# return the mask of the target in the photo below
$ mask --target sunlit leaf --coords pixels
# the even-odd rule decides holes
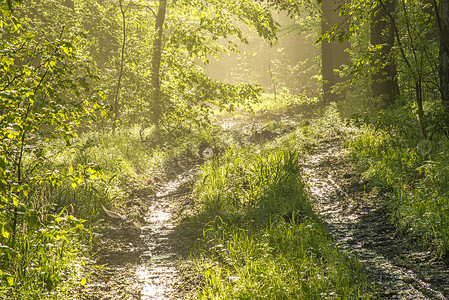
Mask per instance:
[[[35,37],[34,33],[30,32],[27,32],[23,34],[22,37],[28,40],[33,39]]]
[[[10,286],[14,286],[14,278],[12,276],[8,276],[7,279],[7,281]]]
[[[1,233],[4,238],[8,239],[10,235],[10,232],[5,228],[5,224],[4,223],[1,229]]]

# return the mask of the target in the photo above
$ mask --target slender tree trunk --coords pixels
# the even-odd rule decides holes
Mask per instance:
[[[119,5],[122,16],[122,28],[123,38],[121,52],[121,58],[119,74],[114,104],[114,113],[113,126],[112,130],[114,135],[117,126],[117,122],[119,118],[119,92],[120,90],[123,71],[124,65],[125,47],[126,43],[126,25],[125,12],[123,8],[123,5],[122,0],[119,0]]]
[[[418,118],[420,123],[421,129],[424,139],[428,138],[427,132],[427,128],[426,124],[424,111],[423,104],[422,80],[421,78],[420,78],[419,80],[415,81],[415,89],[418,108],[417,114],[418,112]]]
[[[383,104],[387,106],[394,104],[395,98],[400,94],[397,79],[397,71],[395,62],[391,56],[391,51],[394,44],[394,27],[387,19],[388,15],[393,13],[395,9],[395,0],[387,0],[384,6],[379,5],[375,7],[372,13],[372,22],[370,39],[372,45],[380,45],[381,49],[379,57],[381,64],[385,64],[377,72],[372,75],[372,95],[374,98],[381,97]]]
[[[25,128],[22,133],[20,145],[20,151],[18,151],[18,155],[14,162],[17,167],[17,186],[21,187],[23,184],[23,177],[22,173],[24,153],[27,132]],[[11,242],[12,248],[15,248],[16,237],[17,233],[18,219],[18,206],[20,206],[15,204],[13,214],[12,235]],[[27,124],[28,118],[32,110],[32,104],[30,103],[27,107],[25,114],[23,118],[23,124]],[[35,93],[40,86],[40,84],[45,77],[48,71],[45,71],[44,75],[41,79],[41,81],[35,89]]]
[[[271,48],[272,47],[268,46],[269,47],[268,52],[268,71],[272,84],[274,96],[274,101],[277,102],[277,87],[275,78],[274,78],[271,66]]]
[[[339,69],[342,65],[350,65],[350,58],[349,53],[345,50],[350,48],[350,43],[347,41],[342,42],[336,41],[330,41],[326,39],[323,39],[322,44],[322,66],[323,88],[324,94],[323,96],[324,104],[327,104],[333,101],[337,101],[342,99],[342,95],[339,95],[332,93],[332,89],[336,84],[344,81],[344,79],[334,72],[335,69]],[[322,0],[322,12],[321,29],[322,35],[328,31],[342,20],[341,18],[335,10],[338,9],[339,4],[345,1],[326,0]]]
[[[153,43],[152,64],[151,82],[153,90],[153,112],[152,121],[154,124],[158,124],[160,120],[162,112],[162,97],[160,83],[160,70],[162,50],[163,24],[164,26],[167,4],[167,0],[160,0],[156,18],[155,31],[156,35]]]

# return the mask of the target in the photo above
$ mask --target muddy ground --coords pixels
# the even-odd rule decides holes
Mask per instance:
[[[440,257],[435,249],[422,249],[419,245],[417,239],[408,233],[397,229],[391,222],[384,206],[384,201],[387,196],[383,191],[375,189],[356,172],[351,164],[348,151],[341,146],[341,137],[324,140],[315,146],[311,154],[304,158],[302,162],[304,178],[309,187],[309,193],[314,200],[316,212],[327,222],[330,231],[340,248],[345,250],[349,255],[358,259],[366,269],[369,280],[377,289],[376,296],[382,299],[449,299],[449,267],[446,261]]]
[[[194,176],[198,173],[198,165],[185,171],[166,182],[134,192],[124,206],[114,211],[109,211],[103,208],[103,218],[98,226],[94,230],[94,250],[97,264],[89,277],[88,283],[79,293],[78,299],[143,299],[182,299],[186,289],[179,278],[180,276],[178,260],[187,256],[185,249],[179,245],[179,238],[175,240],[172,235],[177,221],[176,216],[180,203],[188,201]]]
[[[327,222],[330,231],[340,248],[359,260],[366,269],[367,275],[376,290],[376,297],[383,299],[449,299],[449,266],[437,253],[436,249],[421,249],[414,237],[396,228],[391,222],[383,206],[385,194],[381,191],[373,188],[354,169],[351,164],[348,151],[342,147],[342,137],[322,140],[313,146],[313,150],[301,162],[304,179],[308,186],[308,191],[318,214]],[[179,234],[179,216],[184,214],[183,210],[192,208],[191,186],[200,169],[201,160],[187,168],[180,169],[177,176],[156,186],[135,192],[127,203],[120,209],[113,212],[105,210],[103,220],[95,230],[95,249],[97,253],[97,263],[103,267],[94,270],[87,285],[79,294],[79,299],[186,299],[197,286],[198,277],[179,263],[181,259],[187,259],[189,250],[182,246],[189,237]],[[261,137],[254,133],[247,139],[253,142],[261,142]],[[263,141],[273,138],[278,134],[264,133]],[[178,226],[178,233],[173,235],[175,226]]]

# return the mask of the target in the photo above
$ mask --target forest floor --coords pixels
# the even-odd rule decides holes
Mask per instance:
[[[398,230],[391,222],[382,204],[384,195],[381,190],[371,187],[369,182],[364,181],[351,164],[349,153],[342,145],[343,137],[337,137],[316,142],[309,154],[303,157],[302,164],[304,180],[307,184],[309,195],[313,199],[316,212],[328,225],[330,232],[341,249],[345,250],[351,257],[357,258],[365,268],[370,282],[375,286],[376,296],[382,299],[449,299],[449,266],[433,251],[420,249],[416,240],[412,236]],[[188,259],[189,249],[185,249],[183,239],[189,239],[189,235],[183,235],[180,216],[186,215],[185,210],[192,209],[191,186],[200,170],[198,161],[196,165],[182,168],[172,179],[147,189],[136,191],[120,212],[105,212],[104,222],[94,231],[98,232],[95,237],[98,263],[104,267],[95,269],[90,277],[89,282],[80,293],[80,299],[185,299],[190,292],[196,288],[198,278],[192,270],[183,270],[182,261]],[[133,214],[140,222],[128,221]],[[234,128],[241,128],[240,124],[233,124]]]
[[[348,150],[342,147],[341,138],[335,138],[322,141],[316,145],[314,150],[302,161],[304,179],[308,186],[309,193],[315,202],[315,210],[329,226],[329,230],[340,248],[345,250],[349,255],[358,259],[366,269],[369,280],[376,288],[378,297],[382,299],[449,299],[449,269],[447,263],[442,260],[437,253],[436,249],[422,249],[414,237],[405,232],[399,231],[391,221],[382,203],[384,195],[382,191],[372,187],[356,172],[351,163]]]
[[[177,215],[178,208],[184,201],[188,201],[194,176],[198,171],[198,166],[195,166],[166,182],[162,182],[155,186],[135,192],[119,214],[112,212],[106,215],[101,228],[96,228],[97,234],[94,245],[98,266],[91,275],[90,282],[80,294],[80,299],[140,299],[144,300],[155,299],[182,299],[181,294],[185,289],[179,286],[183,284],[179,278],[179,259],[186,256],[179,236],[174,238],[174,230],[177,224]],[[140,220],[139,224],[127,221],[136,211]]]

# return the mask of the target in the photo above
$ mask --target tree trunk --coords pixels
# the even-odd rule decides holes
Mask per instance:
[[[124,60],[126,40],[126,25],[125,12],[124,12],[122,0],[119,0],[119,5],[122,16],[122,23],[123,29],[122,27],[123,39],[121,53],[121,58],[119,74],[114,104],[114,113],[113,126],[112,130],[114,135],[117,126],[117,122],[119,117],[119,94],[121,83],[123,71],[124,64]]]
[[[152,64],[151,82],[153,90],[153,99],[152,116],[151,120],[154,124],[158,124],[160,120],[162,111],[162,97],[160,83],[160,70],[162,51],[162,45],[163,27],[165,20],[166,10],[167,4],[167,0],[160,0],[158,10],[156,17],[155,30],[155,38],[153,43]]]
[[[427,128],[426,124],[424,111],[423,104],[422,82],[422,80],[420,77],[419,80],[415,81],[415,89],[417,102],[418,108],[418,119],[420,123],[421,129],[424,139],[426,139],[426,141],[428,137],[427,134]]]
[[[336,41],[330,41],[327,39],[323,39],[322,44],[322,66],[323,88],[324,94],[323,96],[324,104],[327,104],[333,101],[337,101],[342,99],[342,95],[332,93],[332,89],[336,84],[344,81],[344,79],[334,72],[335,69],[339,69],[342,65],[350,65],[350,58],[349,53],[345,50],[350,48],[350,43],[347,41],[342,42]],[[339,4],[334,0],[322,0],[322,9],[321,32],[323,34],[330,30],[335,25],[342,21],[342,19],[335,10],[338,8]]]
[[[395,0],[387,0],[384,6],[378,5],[375,7],[372,13],[371,32],[370,39],[372,45],[381,45],[381,49],[379,55],[380,64],[383,64],[376,73],[372,74],[372,85],[371,83],[372,95],[375,98],[380,97],[384,105],[387,106],[394,104],[395,98],[400,94],[397,79],[397,74],[396,65],[391,55],[391,51],[394,44],[394,27],[387,19],[388,14],[392,14],[395,9]]]
[[[439,13],[440,40],[439,59],[440,71],[439,69],[440,87],[442,99],[443,104],[446,112],[446,124],[449,128],[449,37],[449,0],[440,0]]]

